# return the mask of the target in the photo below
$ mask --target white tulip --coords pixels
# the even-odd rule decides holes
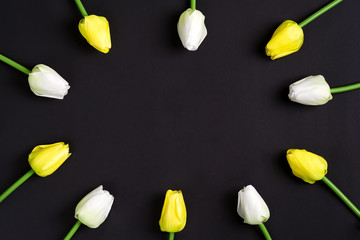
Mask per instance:
[[[289,90],[289,97],[291,101],[299,103],[306,105],[322,105],[326,103],[333,98],[330,91],[330,88],[324,77],[321,75],[317,75],[315,76],[309,76],[290,85]]]
[[[29,75],[28,80],[30,88],[35,95],[39,96],[52,98],[59,99],[63,99],[66,94],[67,94],[70,87],[67,81],[62,78],[58,73],[51,68],[43,64],[39,64],[34,67],[32,71]]]
[[[101,184],[99,187],[89,193],[80,201],[76,207],[75,212],[75,218],[79,220],[83,224],[91,228],[96,228],[105,221],[111,209],[114,199],[114,198],[108,191],[104,190]]]
[[[239,215],[243,218],[245,223],[252,225],[258,225],[268,220],[270,216],[269,210],[265,202],[256,190],[252,185],[248,185],[238,192],[238,200],[237,211]]]
[[[199,10],[189,8],[181,14],[177,26],[178,33],[181,41],[184,47],[189,50],[193,51],[197,50],[199,46],[207,35],[207,30],[204,23],[205,17]]]

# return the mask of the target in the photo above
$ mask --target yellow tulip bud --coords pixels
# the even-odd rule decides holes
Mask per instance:
[[[62,142],[58,142],[53,144],[36,146],[29,155],[28,160],[31,167],[35,172],[38,175],[42,177],[48,176],[58,169],[71,154],[69,151],[69,145]]]
[[[304,40],[304,34],[302,28],[295,22],[290,20],[286,20],[276,29],[271,39],[266,46],[266,54],[271,57],[272,60],[288,55],[297,51],[301,48]]]
[[[167,190],[164,203],[162,210],[161,217],[159,221],[160,229],[164,232],[168,232],[172,233],[181,231],[185,227],[187,214],[184,199],[181,191],[177,191]]]
[[[305,150],[295,149],[289,149],[286,156],[289,164],[291,168],[294,175],[300,178],[306,182],[311,184],[315,183],[315,181],[323,179],[327,172],[327,164],[326,160],[322,157],[313,153],[309,152]]]
[[[111,48],[111,42],[109,24],[106,18],[104,17],[93,15],[88,15],[90,16],[85,16],[79,23],[79,27],[78,25],[79,30],[83,37],[87,40],[89,44],[98,50],[104,53],[108,53],[110,48]]]

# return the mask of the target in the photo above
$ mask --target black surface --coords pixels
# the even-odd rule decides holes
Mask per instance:
[[[101,184],[115,196],[115,202],[108,218],[98,229],[92,229],[82,226],[73,239],[142,239],[153,240],[168,239],[168,234],[160,231],[158,224],[166,189],[182,189],[188,212],[187,226],[174,237],[179,240],[210,239],[264,239],[258,227],[244,224],[236,212],[237,192],[246,185],[251,184],[258,190],[270,208],[271,216],[266,225],[273,239],[358,239],[360,235],[360,221],[321,181],[311,185],[293,176],[286,162],[285,153],[288,148],[303,148],[323,156],[329,163],[329,177],[356,205],[360,206],[359,151],[360,91],[334,95],[334,99],[324,106],[310,107],[290,102],[287,98],[289,84],[309,75],[323,74],[332,88],[357,82],[360,74],[360,54],[359,1],[345,1],[304,28],[305,43],[299,52],[272,62],[264,53],[264,47],[275,29],[283,20],[289,19],[299,22],[330,1],[324,0],[220,1],[208,0],[198,1],[197,6],[205,15],[208,35],[197,52],[190,52],[183,48],[175,30],[178,18],[189,5],[189,1],[102,1],[88,0],[83,2],[88,13],[106,16],[110,23],[113,47],[107,55],[98,52],[86,43],[76,28],[81,15],[73,1],[6,1],[1,7],[1,53],[31,69],[36,64],[43,63],[53,68],[69,82],[72,87],[63,101],[37,97],[29,89],[26,75],[0,63],[1,85],[1,148],[0,191],[4,190],[28,170],[27,156],[35,145],[64,141],[70,144],[72,155],[63,166],[51,176],[43,178],[34,175],[0,205],[0,238],[13,240],[34,239],[62,239],[75,222],[74,213],[75,206],[85,194]]]

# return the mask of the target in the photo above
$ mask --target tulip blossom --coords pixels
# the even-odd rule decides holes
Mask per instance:
[[[271,239],[271,238],[263,223],[267,221],[270,216],[270,212],[268,207],[263,199],[260,195],[252,185],[248,185],[238,192],[238,200],[237,211],[239,215],[243,218],[245,223],[252,225],[258,225],[262,231],[266,239]]]
[[[196,10],[196,0],[191,0],[191,7],[182,13],[180,17],[178,22],[177,27],[178,34],[183,45],[187,50],[192,51],[196,51],[206,36],[207,34],[207,30],[204,22],[205,17],[200,10]]]
[[[290,54],[298,51],[301,47],[304,41],[304,34],[302,28],[315,19],[338,4],[343,0],[334,0],[307,18],[299,24],[291,20],[287,20],[282,23],[275,31],[271,38],[271,39],[265,47],[266,53],[273,60],[286,56]]]
[[[272,60],[288,55],[297,51],[300,49],[304,41],[304,36],[302,28],[295,22],[290,20],[286,20],[276,29],[271,39],[266,46],[266,54],[271,57]]]
[[[104,190],[102,185],[101,185],[86,195],[77,205],[75,211],[75,218],[78,220],[70,231],[64,239],[65,240],[69,240],[77,230],[82,223],[90,228],[96,228],[100,226],[106,219],[111,209],[114,199],[114,198],[108,191]]]
[[[89,44],[99,51],[104,53],[108,53],[111,47],[111,41],[109,23],[106,18],[102,16],[92,15],[88,15],[85,9],[80,0],[74,0],[84,18],[80,20],[78,27],[81,34],[87,41]]]
[[[333,98],[332,93],[338,93],[353,90],[360,88],[360,83],[350,85],[336,88],[330,88],[324,77],[321,75],[317,75],[315,76],[309,76],[294,83],[289,86],[289,94],[288,96],[291,101],[306,105],[321,105],[325,104]]]
[[[62,142],[46,145],[40,145],[35,147],[30,154],[28,160],[31,167],[35,172],[39,176],[43,177],[47,176],[51,174],[59,168],[71,154],[69,151],[69,145]]]
[[[321,74],[316,76],[309,76],[290,85],[289,90],[289,97],[291,101],[300,103],[306,105],[322,105],[326,103],[333,98],[331,94],[330,88],[324,77]]]
[[[19,179],[2,194],[0,196],[0,203],[18,187],[30,177],[35,173],[41,177],[47,176],[51,174],[58,169],[71,154],[69,151],[69,145],[62,142],[52,144],[46,145],[39,145],[35,147],[29,155],[28,161],[32,169]]]
[[[4,62],[22,72],[28,75],[28,79],[29,85],[31,90],[35,95],[45,97],[59,99],[63,99],[65,95],[67,95],[68,91],[70,87],[68,82],[61,77],[56,71],[49,67],[43,64],[39,64],[34,67],[32,71],[19,64],[8,58],[0,54],[0,60]]]
[[[305,150],[295,149],[289,149],[286,156],[289,164],[291,168],[294,175],[300,178],[306,182],[312,184],[316,181],[321,180],[327,173],[327,168],[328,166],[326,160],[322,157],[313,153],[309,152]]]
[[[168,190],[166,193],[165,199],[162,210],[160,219],[159,224],[161,231],[165,232],[169,232],[170,236],[170,239],[173,239],[175,232],[179,232],[185,227],[186,223],[187,214],[184,199],[181,191],[176,191]]]
[[[67,96],[68,90],[70,87],[67,81],[62,78],[58,73],[51,68],[43,64],[39,64],[34,67],[32,71],[29,75],[28,81],[29,81],[30,88],[35,95],[39,96],[52,98],[59,99],[63,99],[66,94]]]
[[[96,228],[105,221],[111,209],[114,199],[114,198],[108,191],[104,190],[101,184],[99,187],[89,193],[80,201],[76,207],[75,212],[75,218],[87,226],[91,228]]]
[[[205,18],[201,11],[188,8],[185,12],[183,12],[180,17],[177,26],[178,33],[181,41],[184,47],[190,51],[196,51],[206,36],[207,34],[207,30],[204,22]]]
[[[109,24],[106,18],[101,16],[91,15],[89,16],[85,16],[80,22],[78,27],[81,34],[88,42],[88,43],[99,51],[104,53],[108,53],[111,47],[111,42]]]
[[[300,178],[306,182],[312,184],[316,182],[314,181],[322,180],[330,189],[334,191],[347,206],[360,218],[360,211],[340,190],[326,177],[328,165],[326,160],[322,157],[313,153],[309,152],[305,150],[295,149],[289,149],[287,152],[286,157],[292,171],[295,176]]]

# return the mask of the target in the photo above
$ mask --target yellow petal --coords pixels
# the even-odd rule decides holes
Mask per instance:
[[[40,145],[35,147],[29,155],[28,161],[31,167],[35,172],[38,175],[42,177],[48,176],[58,169],[71,154],[69,151],[69,147],[67,143],[66,145],[62,142],[46,145]]]
[[[168,190],[166,194],[161,216],[159,223],[161,231],[168,232],[179,232],[185,227],[186,223],[186,218],[187,216],[185,204],[182,193],[181,191],[176,191]]]
[[[306,182],[313,184],[315,181],[320,180],[326,175],[327,171],[327,163],[325,159],[320,156],[305,150],[295,149],[289,149],[286,156],[289,164],[291,168],[294,175],[302,179]]]
[[[297,51],[301,48],[304,40],[304,36],[302,28],[295,22],[290,20],[286,20],[277,28],[273,35],[271,39],[266,46],[266,54],[271,57],[272,60],[288,55]]]
[[[87,16],[85,16],[79,23],[79,30],[83,37],[87,40],[89,44],[98,50],[104,53],[108,53],[110,48],[111,48],[111,40],[110,33],[109,24],[106,18],[101,16],[91,15]]]

